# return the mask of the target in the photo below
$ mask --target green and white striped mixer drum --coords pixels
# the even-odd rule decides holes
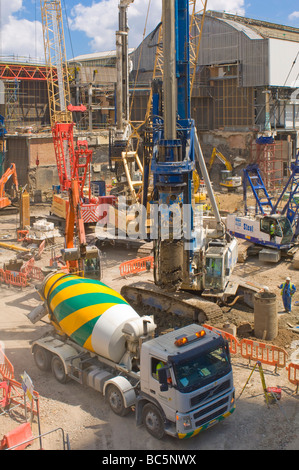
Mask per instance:
[[[41,294],[47,302],[49,313],[53,315],[60,328],[64,333],[78,344],[90,351],[110,359],[118,363],[125,352],[125,340],[122,330],[124,324],[129,321],[140,317],[119,293],[97,280],[83,278],[73,274],[55,273],[48,275],[45,279],[42,287]]]

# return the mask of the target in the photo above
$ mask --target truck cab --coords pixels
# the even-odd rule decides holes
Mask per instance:
[[[140,393],[137,399],[136,410],[137,424],[143,422],[150,433],[156,437],[162,438],[164,433],[181,438],[190,437],[211,426],[233,412],[235,407],[233,379],[228,344],[221,336],[198,325],[192,324],[156,338],[142,344],[140,362]]]

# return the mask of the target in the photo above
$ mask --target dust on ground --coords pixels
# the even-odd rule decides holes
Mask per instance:
[[[64,385],[57,382],[51,373],[42,372],[35,365],[31,352],[31,343],[49,329],[48,322],[41,321],[34,325],[27,318],[28,313],[40,302],[34,284],[22,290],[1,285],[0,290],[0,339],[5,347],[5,352],[14,367],[16,381],[21,381],[21,376],[25,370],[31,378],[40,398],[40,424],[42,433],[53,431],[49,436],[43,438],[43,449],[62,449],[62,436],[68,434],[72,450],[146,450],[192,451],[199,450],[294,450],[299,448],[299,422],[298,418],[299,404],[294,385],[288,379],[288,372],[285,367],[275,372],[272,366],[263,366],[267,387],[281,387],[282,397],[279,402],[267,406],[258,369],[254,371],[248,384],[244,387],[254,366],[238,354],[232,356],[236,397],[236,409],[231,417],[193,438],[185,441],[177,440],[166,436],[161,442],[150,436],[144,427],[137,427],[133,412],[124,418],[115,416],[98,392],[72,381]],[[289,328],[299,324],[299,306],[294,306],[291,314],[284,313],[278,286],[288,274],[298,286],[293,302],[299,299],[299,280],[298,271],[293,270],[290,262],[282,261],[275,265],[265,265],[253,257],[236,267],[235,274],[249,280],[261,283],[277,294],[279,330],[278,336],[271,343],[284,348],[288,354],[288,364],[299,348],[299,335]],[[129,247],[118,248],[108,245],[102,249],[102,281],[119,292],[123,285],[140,280],[152,280],[152,272],[125,278],[120,277],[119,265],[123,261],[136,258],[136,250]],[[238,338],[254,338],[254,312],[240,301],[231,307],[222,306],[225,322],[236,325]],[[17,214],[1,216],[0,240],[16,244]],[[0,438],[25,420],[21,410],[13,410],[8,413],[0,414]],[[63,236],[45,249],[41,260],[35,262],[39,266],[47,266],[54,251],[58,254],[63,241]],[[222,199],[222,210],[229,210],[241,198],[237,195],[230,195]],[[0,247],[1,264],[15,258],[18,254]],[[41,217],[48,214],[48,207],[37,206],[32,208],[32,213]],[[38,435],[37,419],[33,420],[33,435]],[[226,208],[224,200],[229,201]]]

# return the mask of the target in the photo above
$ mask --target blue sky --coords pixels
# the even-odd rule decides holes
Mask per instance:
[[[68,58],[90,53],[110,50],[115,48],[115,32],[118,26],[118,6],[119,0],[61,0],[64,18],[65,39]],[[0,0],[0,55],[15,55],[20,56],[43,57],[43,51],[40,0]],[[291,26],[299,28],[299,0],[208,0],[207,10],[223,11],[248,17]],[[160,20],[162,0],[135,0],[128,8],[128,15],[130,31],[129,36],[129,47],[135,47],[140,43],[144,35],[150,33]],[[197,0],[197,10],[202,10],[203,0]]]

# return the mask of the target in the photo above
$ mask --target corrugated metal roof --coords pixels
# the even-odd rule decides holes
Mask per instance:
[[[116,50],[109,50],[111,51],[100,52],[90,53],[92,54],[81,55],[69,60],[68,62],[76,62],[93,60],[109,58],[114,57],[116,57]],[[130,55],[134,50],[134,48],[129,48],[128,51]]]
[[[263,39],[263,36],[251,28],[245,25],[232,20],[219,18],[218,19],[226,23],[234,28],[239,31],[245,33],[248,38],[253,39]]]
[[[236,23],[242,24],[248,28],[252,31],[260,35],[264,38],[273,38],[291,41],[299,42],[299,28],[295,28],[293,27],[254,19],[222,12],[212,11],[206,12],[206,16],[214,17],[219,19],[226,20],[230,20]]]

